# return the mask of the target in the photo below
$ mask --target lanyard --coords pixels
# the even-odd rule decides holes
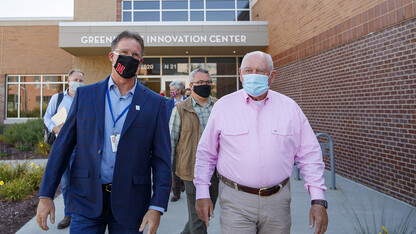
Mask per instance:
[[[107,89],[106,95],[107,93],[107,98],[108,102],[111,115],[114,125],[113,126],[114,134],[116,137],[116,133],[115,129],[116,123],[126,112],[129,108],[131,104],[131,103],[126,107],[118,117],[115,121],[114,118],[112,109],[111,102],[111,101],[109,93],[109,89]]]

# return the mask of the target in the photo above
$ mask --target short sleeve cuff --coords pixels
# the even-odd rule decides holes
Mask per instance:
[[[199,185],[194,187],[196,187],[196,199],[210,198],[209,187],[209,185]]]

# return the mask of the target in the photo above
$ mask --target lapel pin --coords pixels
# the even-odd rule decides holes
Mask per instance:
[[[140,106],[138,105],[136,105],[136,110],[139,111],[140,111]]]

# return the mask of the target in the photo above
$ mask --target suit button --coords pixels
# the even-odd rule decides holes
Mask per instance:
[[[101,154],[102,152],[101,148],[99,151],[98,149],[98,154]]]

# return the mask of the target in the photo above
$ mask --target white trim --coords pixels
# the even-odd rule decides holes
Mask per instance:
[[[0,21],[29,21],[27,20],[34,21],[57,21],[68,20],[72,20],[75,18],[71,17],[0,17]]]
[[[148,26],[268,26],[268,21],[208,21],[204,22],[200,21],[182,22],[173,22],[166,21],[162,22],[60,22],[59,25],[61,27],[77,27],[84,26],[88,27],[92,26],[97,27],[120,26],[141,26],[139,27]]]

